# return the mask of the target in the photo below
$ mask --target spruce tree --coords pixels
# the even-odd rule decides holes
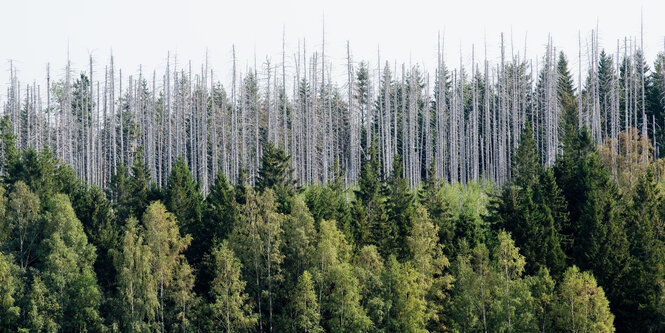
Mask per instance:
[[[632,202],[625,217],[631,257],[628,271],[622,284],[622,296],[620,302],[612,305],[616,316],[616,327],[622,330],[639,331],[659,331],[665,327],[665,314],[662,310],[664,303],[664,292],[662,286],[662,278],[665,274],[665,244],[663,236],[665,232],[665,225],[659,211],[663,205],[663,199],[661,191],[654,179],[651,167],[646,174],[641,175],[632,198]]]
[[[402,161],[401,157],[397,154],[393,163],[392,173],[388,181],[386,188],[386,208],[388,217],[387,224],[388,232],[380,235],[383,237],[376,240],[382,245],[385,254],[394,254],[401,260],[409,257],[410,253],[408,246],[407,238],[412,229],[412,219],[414,215],[414,196],[409,187],[408,183],[403,174]]]
[[[190,235],[196,238],[192,245],[186,252],[187,258],[193,265],[198,265],[202,259],[206,249],[205,247],[208,243],[200,241],[199,237],[208,237],[206,229],[202,219],[203,211],[203,196],[199,189],[198,183],[193,178],[184,158],[179,157],[172,169],[167,181],[165,204],[166,208],[175,216],[179,229],[183,235]]]

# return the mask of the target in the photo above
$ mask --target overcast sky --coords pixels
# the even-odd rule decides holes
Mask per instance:
[[[568,54],[573,68],[577,68],[578,34],[581,30],[583,44],[589,39],[591,30],[598,24],[600,31],[600,46],[615,52],[617,39],[640,35],[640,12],[643,11],[645,49],[649,62],[664,48],[665,28],[665,1],[622,1],[619,5],[609,1],[471,1],[356,1],[340,0],[318,1],[209,1],[69,0],[65,1],[31,0],[1,0],[0,5],[0,84],[6,87],[8,80],[8,62],[13,58],[22,82],[45,81],[45,66],[50,61],[52,70],[61,75],[66,63],[68,47],[74,70],[87,70],[88,55],[92,54],[97,64],[96,73],[102,73],[112,51],[116,61],[126,74],[137,73],[141,63],[145,71],[164,70],[168,50],[177,55],[180,62],[192,60],[195,69],[201,67],[207,48],[211,65],[224,83],[230,80],[232,44],[236,45],[240,69],[254,65],[254,54],[260,65],[269,56],[273,63],[281,63],[282,29],[286,33],[288,65],[292,65],[299,40],[305,39],[308,53],[321,48],[324,24],[326,39],[326,54],[330,57],[338,81],[343,80],[345,71],[346,41],[350,42],[354,61],[366,59],[375,66],[379,48],[382,61],[419,63],[430,69],[436,61],[438,31],[445,36],[445,58],[457,68],[461,51],[466,65],[470,64],[472,45],[476,44],[476,56],[482,55],[486,36],[489,61],[498,62],[500,33],[504,31],[509,55],[512,38],[515,53],[523,53],[526,45],[527,57],[542,56],[548,35],[552,36],[555,46]],[[0,101],[4,99],[5,89],[1,89]]]

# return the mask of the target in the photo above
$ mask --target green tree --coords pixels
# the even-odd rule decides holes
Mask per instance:
[[[123,235],[120,242],[120,246],[114,253],[114,262],[117,272],[117,306],[120,313],[120,327],[123,332],[149,332],[156,328],[156,316],[160,306],[157,292],[158,284],[157,276],[153,275],[152,263],[154,260],[154,256],[150,248],[145,242],[144,236],[138,224],[138,220],[132,217],[125,223]]]
[[[383,259],[374,245],[366,245],[354,256],[353,267],[359,284],[360,292],[363,296],[361,300],[361,305],[367,312],[368,316],[374,325],[374,329],[378,332],[382,332],[386,329],[388,314],[390,306],[390,301],[386,300],[384,296],[384,275],[385,269]]]
[[[227,239],[235,226],[238,223],[240,214],[234,187],[229,184],[226,177],[223,172],[218,172],[216,176],[212,187],[204,203],[204,212],[201,226],[203,227],[196,236],[195,242],[199,243],[200,252],[206,255],[210,253],[215,244],[220,244],[223,240]],[[208,285],[213,278],[213,274],[208,264],[201,264],[197,266],[198,270],[195,289],[199,294],[207,295]]]
[[[490,264],[489,252],[486,246],[482,243],[478,245],[471,251],[466,250],[466,243],[462,242],[460,251],[453,267],[455,282],[452,292],[448,314],[451,320],[452,328],[459,331],[479,331],[488,332],[489,326],[490,307],[493,300],[492,294],[496,279],[496,274]]]
[[[445,271],[449,267],[449,262],[447,258],[443,253],[443,248],[438,239],[438,229],[429,218],[426,209],[421,206],[417,206],[413,219],[413,229],[407,239],[411,255],[410,262],[413,267],[408,269],[413,269],[417,274],[417,278],[418,288],[420,288],[421,300],[426,302],[426,320],[430,327],[440,328],[444,325],[441,323],[443,310],[442,304],[446,296],[446,292],[452,287],[453,277]],[[410,272],[402,272],[408,275]]]
[[[329,271],[325,274],[325,282],[327,286],[328,293],[325,297],[326,302],[322,306],[322,310],[327,323],[327,330],[331,332],[367,332],[371,330],[372,324],[365,311],[360,304],[360,301],[362,296],[359,292],[358,281],[354,276],[352,266],[347,262],[343,262],[332,266]]]
[[[420,273],[408,262],[402,264],[397,261],[393,255],[388,260],[388,266],[386,272],[386,283],[388,291],[387,298],[391,301],[391,305],[388,322],[388,331],[393,332],[427,332],[426,327],[428,321],[427,308],[427,303],[425,299],[425,292],[420,281],[422,278]]]
[[[555,282],[550,275],[547,268],[541,268],[536,275],[532,276],[526,277],[527,285],[528,283],[533,299],[533,304],[532,311],[535,323],[539,332],[551,332],[554,328],[554,321],[556,318],[555,308],[557,297],[555,290]]]
[[[279,211],[281,213],[288,213],[290,210],[290,199],[293,194],[293,188],[296,182],[292,178],[293,169],[290,166],[290,162],[291,156],[286,153],[282,148],[275,146],[273,142],[269,142],[263,146],[263,153],[256,183],[256,190],[261,192],[267,189],[272,189],[275,193]]]
[[[38,275],[35,275],[32,280],[31,288],[27,296],[28,303],[26,313],[26,327],[29,331],[36,332],[45,332],[52,333],[59,332],[61,328],[57,321],[56,315],[61,311],[60,306],[55,298],[54,294],[50,293],[44,283]]]
[[[588,272],[580,272],[576,266],[573,266],[564,273],[563,279],[558,288],[557,319],[555,330],[561,332],[614,332],[614,325],[613,327],[614,316],[610,311],[609,304],[602,287],[598,286],[592,274]]]
[[[529,289],[522,277],[526,263],[526,258],[522,256],[507,232],[500,232],[498,235],[497,244],[494,250],[494,258],[493,262],[497,275],[496,285],[494,287],[495,297],[492,307],[492,318],[491,323],[493,327],[492,331],[504,331],[508,332],[515,331],[527,331],[533,328],[533,319],[531,311],[531,306],[532,298]]]
[[[114,215],[112,205],[107,199],[102,189],[98,186],[94,186],[81,191],[73,202],[75,212],[77,216],[81,221],[84,230],[89,241],[97,249],[97,257],[94,264],[94,268],[102,291],[106,297],[110,297],[115,291],[116,272],[113,263],[112,251],[120,246],[120,230]]]
[[[314,219],[310,213],[307,207],[300,197],[295,197],[292,203],[292,208],[291,212],[284,221],[283,226],[283,242],[284,264],[283,264],[286,280],[295,282],[307,269],[313,265],[316,244],[317,234],[314,223]],[[292,287],[293,285],[286,288]]]
[[[387,194],[386,206],[388,217],[387,226],[391,229],[385,238],[379,240],[383,246],[384,254],[394,254],[401,260],[409,257],[409,251],[407,239],[406,239],[411,232],[412,226],[412,217],[414,214],[414,196],[410,189],[407,180],[403,177],[402,161],[400,156],[396,154],[393,166],[392,173],[388,181],[386,190]]]
[[[246,188],[246,201],[243,214],[241,214],[240,221],[232,234],[230,242],[235,253],[237,253],[244,267],[243,279],[248,282],[248,288],[257,305],[257,309],[259,313],[259,330],[270,329],[274,323],[273,313],[274,309],[275,293],[283,280],[282,267],[284,256],[281,251],[283,236],[282,225],[285,217],[277,211],[274,193],[270,188],[257,196],[251,188]]]
[[[449,255],[452,253],[454,246],[454,236],[455,228],[452,210],[448,201],[443,196],[441,192],[441,184],[435,175],[435,163],[431,163],[431,167],[428,173],[428,176],[422,188],[418,193],[419,202],[425,207],[430,218],[438,230],[438,241],[442,244],[444,254]]]
[[[291,303],[292,311],[294,316],[292,328],[296,332],[317,333],[324,332],[320,324],[320,313],[316,295],[314,289],[314,285],[311,274],[307,271],[304,271],[298,279],[295,289],[293,290],[290,303]]]
[[[188,234],[196,238],[191,247],[186,252],[188,260],[194,265],[198,265],[201,261],[205,252],[204,243],[199,241],[198,237],[206,237],[207,231],[203,222],[202,216],[203,212],[203,198],[198,185],[194,180],[184,158],[179,157],[172,169],[167,181],[165,201],[166,208],[174,215],[177,220],[179,230],[185,235]]]
[[[102,320],[98,312],[101,297],[93,267],[96,257],[94,245],[89,244],[80,222],[77,218],[67,196],[63,194],[57,194],[47,205],[46,221],[44,233],[51,236],[44,240],[40,247],[43,254],[43,265],[40,275],[48,292],[58,304],[58,311],[53,314],[55,321],[62,330],[69,331],[102,331]]]
[[[242,265],[233,252],[229,247],[228,242],[224,241],[213,249],[209,257],[210,265],[214,268],[213,275],[214,277],[211,283],[209,292],[212,300],[210,305],[212,314],[215,320],[210,321],[210,330],[231,332],[238,331],[250,331],[256,327],[257,321],[257,315],[252,313],[252,308],[249,302],[249,296],[244,292],[245,288],[246,282],[241,279],[241,273]]]
[[[6,245],[9,251],[14,254],[17,259],[20,268],[24,270],[37,259],[37,248],[41,240],[43,227],[39,217],[40,200],[29,188],[23,181],[17,181],[13,186],[7,205],[6,216],[6,222],[8,226],[4,228],[7,232],[9,236],[8,241]]]
[[[168,312],[178,310],[187,311],[186,304],[173,304],[167,309],[167,301],[172,300],[171,295],[180,295],[180,300],[184,297],[191,299],[193,282],[183,285],[176,278],[184,279],[190,276],[175,275],[180,272],[189,270],[189,266],[184,257],[183,252],[191,242],[191,235],[181,236],[175,216],[166,210],[165,206],[157,200],[148,206],[143,217],[143,224],[145,236],[145,242],[151,252],[153,261],[151,262],[152,272],[157,281],[156,291],[159,302],[158,315],[158,323],[163,328],[181,324],[188,319],[191,314],[186,312],[179,314],[177,318],[166,316]],[[178,309],[171,308],[179,305]],[[182,296],[183,293],[190,296]]]
[[[659,211],[664,203],[661,191],[654,179],[652,170],[650,167],[645,174],[640,177],[635,189],[632,200],[625,217],[630,248],[631,258],[628,272],[625,276],[625,282],[621,284],[622,294],[621,300],[613,305],[613,311],[617,316],[616,325],[620,330],[639,331],[659,331],[665,328],[665,313],[661,310],[665,304],[665,297],[663,287],[663,278],[665,274],[665,246],[664,241],[665,227]]]
[[[22,289],[22,282],[19,276],[19,267],[13,263],[13,258],[0,252],[0,330],[8,332],[18,330],[19,318],[21,311],[16,301],[17,298]]]
[[[557,71],[557,75],[558,79],[557,86],[558,102],[561,109],[560,131],[559,136],[565,151],[568,147],[573,148],[577,135],[579,125],[578,122],[578,107],[573,84],[572,76],[568,68],[568,61],[562,50],[558,56]]]

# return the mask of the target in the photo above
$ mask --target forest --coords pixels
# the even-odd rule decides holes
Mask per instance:
[[[285,50],[280,61],[238,70],[234,49],[230,83],[226,88],[206,62],[197,73],[168,55],[165,71],[124,76],[111,58],[101,71],[91,57],[88,69],[74,75],[68,61],[63,76],[53,78],[47,66],[46,85],[21,83],[12,64],[0,128],[0,332],[656,332],[665,330],[665,165],[658,149],[665,143],[665,54],[659,52],[650,69],[637,39],[618,40],[616,51],[600,49],[597,31],[592,31],[583,56],[580,42],[577,88],[567,58],[549,39],[543,56],[530,60],[506,50],[502,34],[500,63],[479,62],[472,51],[471,68],[453,68],[444,62],[442,42],[433,78],[418,65],[354,62],[348,43],[344,82],[333,82],[333,61],[326,58],[325,46],[308,55],[303,40],[289,61]]]

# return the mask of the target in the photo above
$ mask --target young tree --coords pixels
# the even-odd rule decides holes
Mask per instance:
[[[258,316],[252,312],[252,307],[249,301],[249,296],[244,292],[245,288],[246,282],[241,279],[241,272],[242,266],[240,262],[229,247],[228,242],[224,241],[213,249],[208,259],[213,270],[213,279],[210,286],[210,295],[213,301],[210,305],[212,314],[215,320],[210,321],[210,329],[230,332],[241,331],[250,331],[256,327]]]
[[[22,289],[22,282],[19,276],[19,267],[13,263],[13,258],[0,252],[0,330],[9,332],[10,331],[17,331],[19,327],[19,318],[21,311],[16,301],[18,297],[21,297],[20,293]]]
[[[641,176],[636,186],[631,205],[626,213],[626,224],[631,256],[629,268],[622,286],[623,297],[612,308],[617,317],[616,324],[617,328],[624,330],[645,331],[657,331],[663,329],[665,323],[662,310],[664,293],[662,285],[662,278],[665,274],[665,245],[663,237],[665,230],[665,226],[659,211],[664,203],[661,191],[653,177],[653,172],[651,168]]]
[[[576,266],[573,266],[564,273],[563,279],[558,288],[557,319],[555,330],[562,332],[614,332],[614,325],[613,327],[614,315],[610,313],[609,304],[602,287],[598,286],[592,274],[588,272],[580,272]]]
[[[138,225],[138,220],[130,217],[125,224],[119,250],[113,252],[115,266],[118,273],[116,283],[118,290],[117,303],[121,330],[127,332],[134,332],[151,331],[157,328],[155,320],[160,307],[160,303],[157,292],[159,284],[158,277],[153,274],[152,264],[154,260],[154,255],[149,247],[145,242],[145,238]]]
[[[427,303],[425,300],[425,291],[422,287],[419,281],[421,278],[417,270],[408,262],[402,264],[397,261],[394,256],[391,256],[388,261],[386,273],[386,284],[388,287],[388,292],[387,297],[392,304],[387,322],[387,330],[393,332],[407,332],[414,333],[427,332],[426,327],[428,321],[427,308]]]
[[[407,239],[406,239],[411,232],[412,227],[412,218],[414,214],[414,196],[409,187],[409,184],[403,175],[402,160],[399,154],[396,154],[392,169],[393,171],[387,183],[387,196],[386,204],[388,219],[388,226],[391,230],[388,234],[388,239],[381,240],[386,254],[395,254],[398,259],[404,259],[409,257],[409,251]]]
[[[97,331],[102,329],[102,320],[98,312],[101,297],[93,267],[96,257],[94,245],[89,244],[80,222],[77,218],[67,196],[63,194],[57,194],[47,205],[47,216],[44,231],[49,237],[43,241],[41,251],[46,255],[42,258],[43,266],[40,275],[47,290],[58,305],[58,311],[54,313],[54,320],[62,330],[88,330]]]
[[[186,293],[191,295],[193,284],[179,285],[175,274],[181,270],[188,271],[188,265],[182,254],[191,241],[191,235],[181,236],[175,216],[166,210],[165,206],[157,200],[148,206],[143,217],[143,224],[146,244],[152,253],[152,273],[157,281],[156,291],[159,304],[157,320],[160,328],[165,328],[188,319],[189,313],[183,313],[177,318],[166,318],[166,313],[174,309],[167,309],[167,300],[171,294]],[[182,275],[178,278],[189,278]],[[188,296],[190,300],[194,296]],[[179,291],[178,287],[184,288]],[[190,269],[189,274],[192,274]]]
[[[311,274],[305,270],[299,278],[291,297],[290,304],[294,316],[293,320],[292,329],[297,332],[316,333],[322,333],[323,329],[320,325],[320,311],[316,295],[314,289],[314,283]]]
[[[184,158],[179,157],[172,169],[167,181],[167,185],[165,193],[165,206],[174,215],[177,220],[177,226],[183,235],[191,235],[197,238],[197,240],[187,252],[187,258],[195,265],[199,264],[204,254],[203,243],[198,241],[199,237],[205,237],[206,231],[202,221],[203,207],[203,197],[199,189],[198,185],[194,180]]]
[[[10,253],[14,253],[21,269],[25,270],[30,265],[37,259],[37,249],[42,236],[42,226],[39,220],[38,212],[40,205],[40,200],[28,187],[24,182],[18,180],[13,186],[7,205],[6,217],[7,227],[4,228],[9,236],[6,245]]]
[[[232,244],[234,252],[238,254],[244,268],[243,279],[248,282],[248,287],[257,305],[257,309],[259,313],[259,331],[265,330],[270,331],[274,322],[273,314],[275,297],[275,293],[283,279],[282,270],[282,264],[284,257],[281,251],[281,245],[283,240],[282,227],[284,216],[276,211],[274,192],[269,189],[256,196],[251,188],[246,188],[246,204],[239,223],[232,233],[230,244]],[[267,307],[263,307],[264,301],[268,302]]]

